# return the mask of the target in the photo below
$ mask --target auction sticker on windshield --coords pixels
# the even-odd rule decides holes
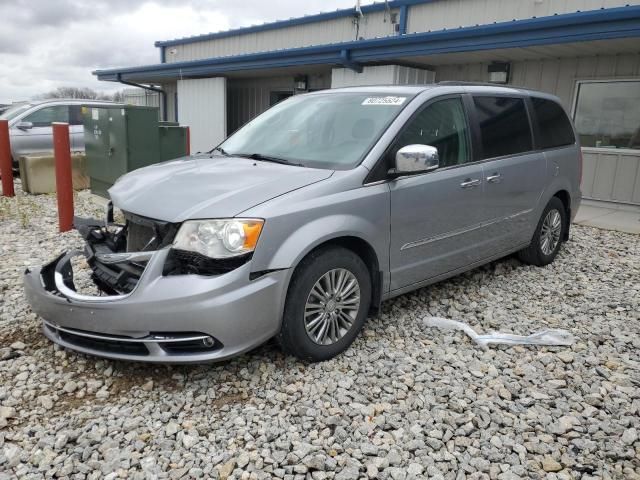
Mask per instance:
[[[362,103],[362,105],[392,105],[396,106],[398,105],[402,105],[406,99],[406,97],[390,96],[386,96],[382,97],[369,97],[365,99]]]

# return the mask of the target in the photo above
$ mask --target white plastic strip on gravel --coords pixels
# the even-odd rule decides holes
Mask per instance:
[[[77,233],[57,234],[54,196],[20,196],[16,199],[0,198],[0,478],[170,478],[285,479],[536,478],[640,478],[640,316],[640,236],[574,226],[572,237],[554,264],[545,268],[527,267],[512,257],[385,303],[379,317],[370,319],[358,341],[342,356],[321,364],[305,364],[286,357],[271,343],[237,359],[219,364],[174,367],[105,361],[56,348],[40,334],[39,320],[24,303],[20,279],[26,266],[46,262],[62,250],[83,245]],[[426,327],[421,320],[432,315],[464,321],[480,331],[512,332],[525,335],[547,328],[569,330],[577,340],[571,347],[495,346],[481,350],[462,332],[449,332]],[[77,209],[80,214],[102,214],[85,193],[78,197]]]

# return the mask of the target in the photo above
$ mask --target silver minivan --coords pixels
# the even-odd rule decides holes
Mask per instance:
[[[17,165],[18,160],[21,156],[25,155],[49,152],[53,151],[53,139],[52,122],[64,122],[69,124],[70,136],[70,146],[73,151],[84,151],[84,130],[81,109],[81,105],[110,105],[114,102],[95,100],[69,99],[51,99],[22,103],[9,108],[0,115],[0,119],[8,120],[10,132],[11,152],[13,164]]]
[[[110,358],[160,362],[197,362],[223,359],[245,352],[274,337],[285,351],[305,360],[319,361],[335,357],[353,342],[368,316],[376,313],[381,302],[516,252],[525,263],[541,266],[551,263],[569,234],[570,223],[580,204],[581,153],[571,122],[555,96],[508,87],[447,83],[427,86],[358,87],[316,92],[289,98],[257,117],[209,152],[146,167],[123,176],[109,191],[113,205],[123,211],[124,223],[114,224],[111,204],[104,220],[77,219],[76,226],[86,240],[85,249],[63,253],[45,267],[27,269],[24,280],[27,299],[43,320],[44,334],[56,343],[78,351]],[[75,286],[71,258],[85,255],[100,295],[88,294]]]

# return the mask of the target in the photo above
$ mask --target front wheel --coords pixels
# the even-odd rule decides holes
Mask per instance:
[[[371,299],[371,278],[367,267],[361,258],[350,250],[340,247],[329,247],[313,252],[300,263],[293,276],[287,296],[281,330],[278,336],[278,340],[284,351],[304,360],[317,361],[328,360],[345,350],[354,340],[365,322]]]
[[[542,214],[531,242],[529,246],[519,252],[519,258],[526,263],[538,266],[544,266],[553,262],[559,251],[567,226],[567,216],[565,207],[561,200],[557,197],[553,197],[546,206]]]

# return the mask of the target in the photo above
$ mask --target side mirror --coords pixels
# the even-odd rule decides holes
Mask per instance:
[[[395,168],[388,172],[395,177],[428,172],[439,168],[439,159],[438,150],[434,147],[429,145],[413,144],[401,148],[396,154],[395,163]]]
[[[16,124],[16,128],[23,130],[28,130],[34,127],[32,122],[22,121],[20,122]]]

